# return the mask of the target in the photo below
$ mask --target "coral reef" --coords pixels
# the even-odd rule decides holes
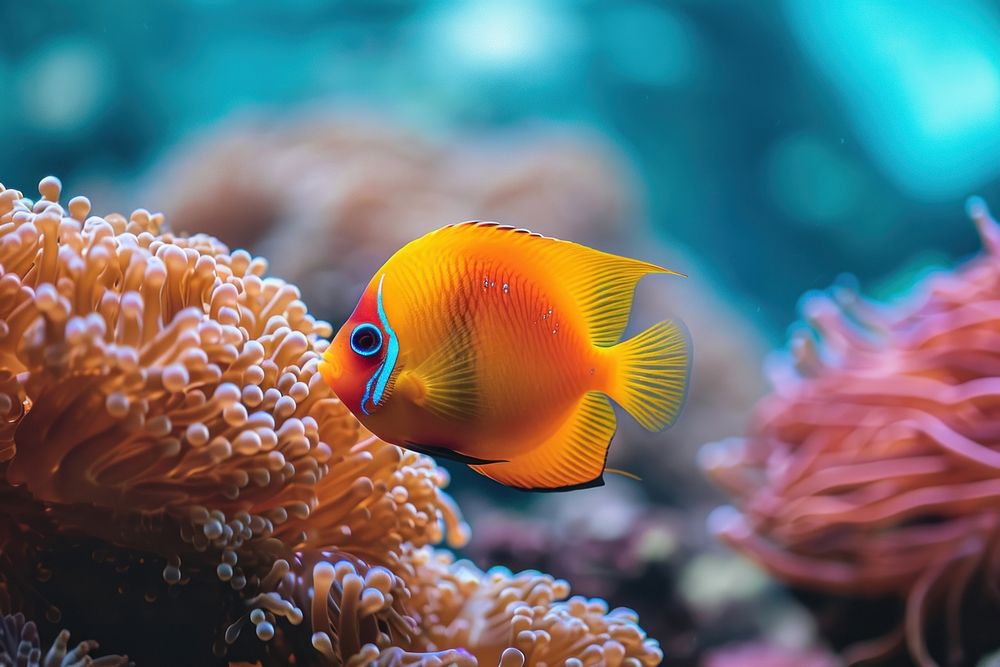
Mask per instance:
[[[216,664],[226,659],[299,664],[532,664],[554,657],[625,664],[657,664],[662,656],[656,642],[646,638],[629,612],[567,597],[567,584],[531,572],[513,577],[478,572],[428,549],[443,539],[460,546],[468,533],[452,500],[441,491],[449,477],[428,458],[383,443],[364,431],[320,379],[315,367],[331,327],[309,315],[295,287],[266,275],[267,263],[203,234],[179,237],[165,230],[163,216],[139,209],[130,216],[90,216],[90,202],[79,196],[60,206],[60,183],[47,177],[36,202],[0,185],[0,414],[0,608],[45,613],[47,619],[84,629],[114,650],[122,646],[142,664]],[[164,627],[185,628],[185,642],[165,637]]]
[[[760,404],[748,437],[708,445],[701,458],[710,475],[734,497],[740,509],[723,508],[711,519],[723,541],[754,557],[778,577],[792,584],[845,596],[890,596],[906,601],[898,633],[846,650],[848,662],[885,657],[904,641],[911,659],[921,666],[971,664],[987,650],[996,648],[1000,569],[1000,481],[1000,426],[996,399],[1000,369],[1000,230],[981,201],[973,200],[969,209],[985,244],[985,252],[953,270],[925,276],[907,297],[885,305],[870,302],[844,286],[805,299],[802,309],[809,326],[793,336],[790,357],[772,366],[774,393]],[[976,625],[993,627],[992,631],[977,633]]]

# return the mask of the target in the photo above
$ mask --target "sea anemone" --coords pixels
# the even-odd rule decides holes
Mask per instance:
[[[162,232],[162,217],[137,210],[128,221],[120,216],[90,217],[86,199],[72,199],[67,216],[59,204],[59,182],[45,179],[39,202],[30,202],[11,189],[2,192],[3,235],[0,239],[0,317],[3,323],[0,347],[7,391],[2,400],[9,436],[3,446],[5,510],[17,508],[18,523],[35,514],[38,521],[11,538],[11,543],[68,531],[165,557],[162,577],[168,585],[185,581],[185,563],[210,569],[248,600],[259,600],[276,577],[267,574],[300,549],[332,545],[378,565],[395,565],[402,543],[421,545],[441,541],[444,520],[457,544],[465,538],[455,506],[439,490],[447,478],[430,460],[382,443],[364,432],[319,377],[316,366],[329,325],[310,318],[294,287],[264,276],[266,263],[202,235],[181,239]],[[10,595],[30,595],[10,582]]]
[[[657,642],[648,638],[638,625],[635,613],[623,607],[609,611],[605,600],[576,597],[563,601],[569,594],[569,583],[535,571],[526,571],[516,575],[499,566],[485,573],[466,561],[454,563],[450,554],[424,548],[413,553],[414,574],[409,582],[418,630],[413,645],[421,650],[433,650],[449,646],[465,647],[482,664],[518,667],[522,665],[561,664],[572,667],[587,664],[621,665],[633,667],[658,665],[663,656]]]
[[[60,631],[49,649],[43,655],[40,637],[34,622],[26,620],[22,614],[0,616],[0,667],[97,667],[126,667],[129,663],[128,658],[121,656],[107,656],[95,659],[90,657],[90,652],[98,647],[97,642],[85,641],[72,648],[68,645],[70,633],[65,630]]]
[[[0,608],[43,612],[52,624],[62,618],[114,636],[145,664],[203,663],[210,651],[198,641],[220,628],[215,653],[235,659],[326,664],[474,663],[476,655],[499,660],[505,647],[544,656],[520,631],[574,638],[564,655],[596,645],[631,664],[655,664],[661,655],[655,641],[645,639],[630,613],[553,601],[569,591],[538,574],[504,584],[486,576],[474,587],[471,576],[425,549],[447,537],[452,546],[464,543],[468,532],[453,501],[441,491],[449,477],[428,458],[382,442],[364,430],[321,380],[316,367],[331,327],[309,315],[295,287],[265,275],[267,263],[205,235],[175,236],[164,229],[163,216],[139,209],[130,216],[90,216],[90,203],[79,196],[60,206],[60,183],[52,177],[42,180],[38,202],[0,186],[0,582]],[[512,628],[480,637],[445,631],[432,643],[424,634],[446,608],[430,590],[441,577],[464,581],[456,594],[473,598],[465,617]],[[164,641],[161,628],[184,623],[185,641]]]
[[[681,598],[679,587],[681,573],[691,556],[696,542],[703,542],[703,525],[687,520],[680,511],[651,506],[634,488],[631,480],[610,480],[599,492],[574,494],[548,494],[533,505],[531,512],[526,514],[499,507],[477,514],[475,535],[463,552],[473,561],[486,567],[501,564],[514,570],[539,567],[571,582],[577,594],[615,600],[641,613],[645,631],[660,639],[668,662],[689,658],[694,648],[692,639],[696,638],[693,609]]]
[[[879,657],[904,637],[911,657],[923,667],[937,664],[928,645],[928,615],[942,613],[948,663],[958,664],[970,634],[968,619],[983,615],[962,612],[971,597],[986,598],[995,624],[1000,578],[1000,402],[1000,229],[981,201],[969,205],[986,251],[954,270],[925,276],[907,297],[887,304],[871,303],[844,286],[807,298],[802,307],[809,329],[801,329],[792,337],[790,358],[773,366],[774,393],[759,405],[748,436],[707,446],[701,458],[711,477],[735,498],[740,509],[724,508],[711,518],[722,540],[757,559],[779,578],[796,585],[852,596],[894,595],[906,602],[899,634],[847,651],[848,661]],[[969,591],[972,581],[985,582],[975,596]]]

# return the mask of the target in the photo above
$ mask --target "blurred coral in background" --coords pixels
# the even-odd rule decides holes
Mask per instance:
[[[244,121],[223,126],[198,141],[174,150],[173,158],[157,169],[147,200],[161,202],[166,215],[189,229],[211,233],[227,243],[270,257],[273,273],[300,286],[315,311],[339,320],[351,311],[375,268],[405,243],[446,224],[472,219],[494,220],[598,246],[621,245],[620,236],[637,217],[625,160],[597,135],[562,130],[483,133],[444,138],[416,131],[370,113],[314,114],[282,121]]]
[[[476,664],[542,662],[546,656],[654,665],[663,655],[626,610],[609,610],[603,602],[571,598],[567,583],[536,573],[481,572],[428,549],[446,536],[456,547],[468,538],[454,503],[441,490],[449,477],[428,458],[382,443],[363,431],[315,372],[330,326],[310,316],[295,287],[265,275],[266,262],[202,234],[175,236],[163,229],[163,216],[138,209],[130,216],[90,216],[90,201],[79,196],[60,206],[60,182],[46,177],[35,202],[13,189],[0,190],[0,352],[4,425],[0,458],[0,608],[45,615],[49,623],[63,622],[146,664],[211,664],[230,659],[333,664]],[[34,628],[15,621],[22,646],[35,650]]]
[[[1000,423],[997,411],[997,390],[1000,385],[1000,229],[979,199],[968,205],[986,250],[954,270],[929,273],[906,295],[886,304],[868,301],[847,285],[807,297],[802,307],[809,328],[799,329],[792,338],[789,358],[772,364],[773,393],[759,405],[748,437],[707,445],[701,458],[711,477],[734,497],[740,510],[720,509],[711,522],[723,540],[757,560],[780,579],[797,586],[853,597],[893,596],[905,601],[895,632],[848,648],[844,656],[851,662],[884,658],[904,645],[913,661],[922,666],[971,664],[1000,644],[995,631],[1000,609],[1000,539],[1000,482]]]

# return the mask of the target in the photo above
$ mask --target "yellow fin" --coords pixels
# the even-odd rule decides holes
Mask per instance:
[[[396,380],[393,394],[397,397],[401,397],[419,405],[424,405],[426,401],[426,395],[427,391],[425,383],[413,371],[404,369],[399,372]]]
[[[634,337],[615,346],[611,351],[617,362],[617,371],[609,391],[610,396],[647,430],[656,431],[664,429],[675,421],[683,405],[686,395],[690,372],[690,345],[686,330],[677,323],[664,320]]]
[[[568,490],[603,485],[602,477],[609,445],[616,428],[615,414],[606,396],[598,392],[589,392],[582,397],[576,409],[554,434],[527,453],[515,456],[510,461],[483,465],[473,465],[472,469],[505,485],[526,490]]]
[[[466,326],[456,326],[444,344],[437,347],[434,353],[411,370],[403,370],[397,383],[398,390],[417,404],[439,417],[461,422],[474,420],[481,409],[477,381],[476,356],[471,334]]]
[[[521,229],[490,222],[477,221],[448,226],[434,232],[433,236],[437,241],[447,244],[449,240],[456,243],[467,242],[473,238],[487,236],[491,244],[508,243],[517,248],[536,265],[545,267],[551,272],[555,284],[568,291],[571,299],[582,312],[587,323],[590,340],[596,345],[609,346],[618,342],[625,330],[632,307],[634,289],[641,278],[649,273],[684,275],[653,264],[600,251],[572,242],[547,237]]]

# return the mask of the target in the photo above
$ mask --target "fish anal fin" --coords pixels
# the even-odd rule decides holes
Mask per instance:
[[[642,276],[653,273],[683,276],[682,274],[651,263],[607,253],[575,243],[548,237],[525,230],[490,222],[474,221],[445,227],[434,232],[444,242],[451,240],[457,244],[473,245],[478,242],[493,249],[505,245],[516,249],[532,259],[534,264],[545,267],[557,278],[561,289],[566,290],[571,301],[582,311],[591,342],[599,346],[609,346],[619,342],[627,326],[635,289]]]
[[[559,429],[548,438],[530,451],[513,457],[507,462],[471,466],[474,470],[504,485],[525,490],[548,491],[563,491],[602,485],[608,449],[616,428],[615,415],[607,397],[599,392],[589,392],[582,397],[575,410]]]
[[[415,443],[407,441],[403,446],[408,449],[423,454],[437,458],[441,458],[455,461],[472,466],[477,465],[486,465],[507,462],[504,460],[499,460],[482,459],[463,454],[444,447]]]

